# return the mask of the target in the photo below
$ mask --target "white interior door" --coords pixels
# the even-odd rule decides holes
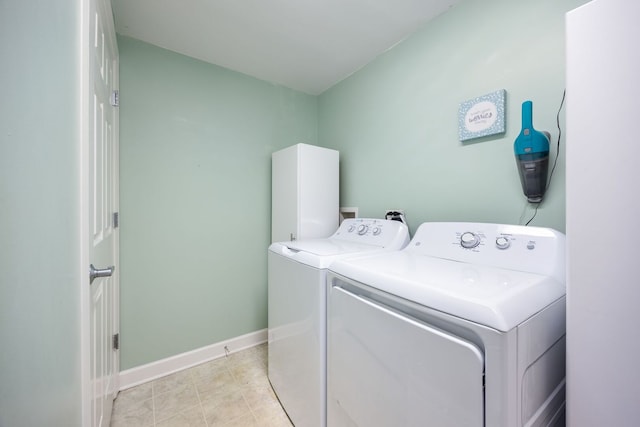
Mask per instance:
[[[109,0],[89,0],[89,49],[88,56],[89,66],[88,92],[89,97],[88,136],[87,174],[88,182],[87,200],[88,206],[88,255],[90,265],[95,267],[95,273],[90,280],[89,333],[90,357],[89,368],[91,403],[91,426],[109,426],[113,400],[118,389],[119,360],[114,340],[119,327],[118,293],[119,289],[118,262],[118,229],[114,215],[118,210],[118,119],[117,98],[114,94],[118,86],[118,54],[111,8]]]

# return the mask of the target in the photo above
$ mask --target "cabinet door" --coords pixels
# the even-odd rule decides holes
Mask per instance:
[[[332,287],[330,293],[329,305],[328,356],[328,425],[379,427],[388,426],[484,426],[484,399],[483,382],[484,360],[482,352],[473,344],[413,319],[338,287]]]
[[[339,151],[305,144],[298,144],[272,153],[272,242],[330,237],[338,229],[339,210]]]
[[[298,238],[299,230],[299,159],[297,146],[295,146],[273,153],[272,158],[272,242],[290,241]]]
[[[302,144],[300,144],[299,197],[299,234],[298,239],[323,238],[331,236],[336,230],[339,224],[339,153],[334,150]]]

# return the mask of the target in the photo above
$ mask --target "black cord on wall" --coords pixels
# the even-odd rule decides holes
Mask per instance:
[[[562,98],[560,106],[558,110],[556,120],[557,120],[558,136],[557,141],[556,156],[549,177],[545,191],[549,189],[554,172],[556,168],[558,159],[560,152],[560,143],[561,139],[562,131],[560,124],[560,114],[563,107],[566,96],[566,89],[564,89]],[[535,210],[533,216],[526,222],[525,226],[528,226],[535,217],[538,211],[538,209],[542,201],[536,204]]]

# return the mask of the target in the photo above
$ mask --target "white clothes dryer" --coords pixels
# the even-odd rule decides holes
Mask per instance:
[[[408,229],[402,222],[389,220],[356,218],[344,220],[336,232],[328,238],[273,243],[268,249],[268,377],[283,407],[296,427],[324,427],[326,423],[326,301],[327,289],[326,278],[327,268],[337,259],[364,254],[395,251],[404,248],[410,240]]]
[[[328,274],[328,425],[371,427],[407,426],[500,427],[560,425],[564,420],[565,384],[565,236],[559,232],[545,228],[475,223],[423,223],[405,250],[385,254],[358,257],[333,263]]]

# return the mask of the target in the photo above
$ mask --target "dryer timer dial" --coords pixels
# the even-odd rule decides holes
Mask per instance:
[[[472,232],[464,232],[460,237],[460,243],[463,248],[465,248],[469,249],[477,247],[480,243],[481,241],[480,237],[476,234]]]

